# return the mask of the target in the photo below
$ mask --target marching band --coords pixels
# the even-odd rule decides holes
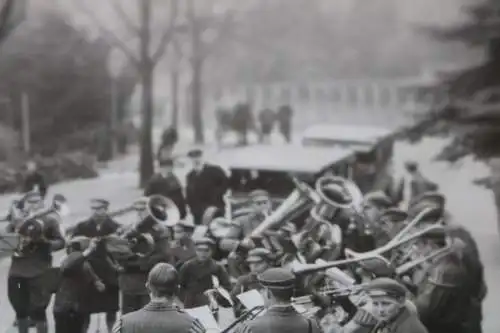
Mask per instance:
[[[236,319],[223,333],[303,332],[356,333],[386,332],[401,333],[481,332],[482,302],[487,292],[477,246],[468,232],[447,218],[445,198],[432,187],[413,195],[407,209],[403,209],[384,191],[374,191],[363,195],[354,182],[340,177],[327,175],[320,177],[313,186],[295,179],[296,188],[278,207],[274,207],[268,193],[260,188],[251,192],[247,201],[229,220],[223,215],[228,179],[220,167],[204,163],[201,150],[189,152],[195,168],[188,174],[185,199],[179,182],[172,172],[172,160],[160,164],[165,171],[151,179],[144,196],[127,208],[110,213],[108,200],[97,198],[91,201],[92,216],[62,233],[59,216],[64,198],[55,195],[51,208],[45,208],[39,191],[29,191],[24,197],[21,211],[11,215],[7,231],[18,235],[20,239],[13,254],[8,283],[8,297],[16,314],[17,328],[20,333],[28,333],[31,319],[39,333],[47,332],[46,308],[55,292],[54,315],[57,333],[87,332],[91,314],[104,313],[108,332],[182,332],[201,333],[207,331],[202,322],[189,314],[192,308],[208,307],[217,321],[219,306],[233,308]],[[264,304],[249,309],[241,300],[240,295],[256,291]],[[52,253],[66,247],[67,254],[59,268],[52,268]],[[132,225],[119,223],[120,216],[132,212],[137,214]],[[415,171],[415,164],[406,166]]]

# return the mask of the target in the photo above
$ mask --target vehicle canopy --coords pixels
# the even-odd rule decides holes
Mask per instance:
[[[256,189],[263,189],[267,191],[274,197],[284,198],[295,188],[290,175],[312,184],[319,176],[330,171],[337,175],[347,176],[349,163],[353,156],[353,150],[342,148],[308,147],[297,145],[282,145],[278,146],[268,145],[253,145],[224,150],[215,156],[212,161],[227,170],[230,178],[230,189],[234,195],[244,195]]]
[[[371,148],[382,140],[392,136],[395,131],[384,128],[369,126],[352,126],[321,124],[312,126],[306,129],[302,136],[302,143],[307,146],[340,146],[362,151],[371,149]]]
[[[383,188],[390,181],[389,176],[391,172],[391,165],[393,153],[394,137],[395,131],[387,128],[371,126],[355,126],[328,124],[320,124],[309,127],[305,130],[302,136],[302,144],[307,147],[341,147],[347,149],[351,149],[355,151],[355,160],[353,164],[353,178],[364,193],[376,189]]]

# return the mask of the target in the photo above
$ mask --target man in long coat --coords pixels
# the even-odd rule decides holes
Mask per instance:
[[[224,201],[224,196],[228,188],[228,178],[222,168],[218,166],[206,163],[203,159],[203,154],[200,149],[196,149],[189,152],[187,156],[191,158],[193,165],[193,169],[187,174],[186,195],[187,203],[193,216],[196,225],[200,225],[205,211],[208,207],[213,206],[223,210],[225,206]]]

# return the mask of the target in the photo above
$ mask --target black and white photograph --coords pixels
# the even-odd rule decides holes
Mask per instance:
[[[500,66],[500,0],[0,0],[0,333],[496,333],[500,332]]]

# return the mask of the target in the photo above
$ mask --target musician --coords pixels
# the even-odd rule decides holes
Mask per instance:
[[[178,290],[180,279],[177,272],[173,266],[165,263],[159,263],[152,268],[148,275],[147,282],[147,287],[151,301],[140,310],[126,314],[120,318],[113,329],[113,333],[166,333],[170,332],[181,333],[205,333],[205,329],[200,322],[179,308],[175,304],[175,300]]]
[[[194,168],[187,174],[186,193],[186,198],[190,211],[194,218],[194,224],[200,225],[204,213],[207,207],[214,206],[223,210],[225,205],[223,198],[228,188],[229,181],[227,176],[221,167],[206,163],[203,159],[203,153],[199,148],[189,151],[188,155],[191,159]]]
[[[395,236],[406,226],[405,222],[408,221],[408,214],[404,211],[397,208],[389,208],[384,211],[379,215],[377,219],[378,223],[378,227],[375,233],[376,247],[380,247],[386,244]]]
[[[142,235],[147,235],[151,237],[153,241],[152,252],[144,256],[134,255],[119,261],[121,265],[118,280],[121,293],[121,312],[124,314],[138,310],[149,303],[149,293],[145,286],[148,273],[152,267],[161,262],[167,263],[172,262],[172,257],[169,244],[169,234],[167,228],[156,222],[154,218],[150,215],[147,207],[148,201],[146,197],[138,200],[133,204],[138,214],[139,221],[132,230],[127,230],[122,236],[133,241]]]
[[[414,198],[418,197],[424,193],[430,191],[437,191],[437,185],[431,181],[422,174],[420,170],[417,162],[413,161],[407,161],[405,164],[405,168],[406,174],[400,182],[398,187],[397,192],[403,203],[407,207]]]
[[[54,271],[52,267],[52,252],[57,251],[64,248],[65,242],[60,230],[59,216],[50,213],[28,221],[12,220],[7,227],[7,232],[20,232],[21,236],[21,246],[12,257],[8,277],[8,298],[15,312],[19,333],[27,333],[29,329],[29,318],[35,322],[37,332],[42,333],[47,332],[46,308],[50,301],[51,295],[55,290],[57,281],[54,277]],[[42,207],[43,201],[38,191],[31,191],[26,196],[27,209]]]
[[[106,313],[106,322],[109,332],[111,329],[116,319],[116,313],[119,308],[119,294],[117,265],[112,258],[107,249],[104,241],[100,241],[98,247],[89,258],[89,262],[96,274],[101,280],[105,286],[105,290],[101,291],[96,288],[88,288],[84,305],[89,314],[98,313]],[[72,232],[71,237],[82,236],[90,238],[99,238],[114,234],[120,229],[120,225],[108,216],[109,201],[99,198],[91,199],[92,216],[88,219],[77,224]]]
[[[186,202],[180,180],[174,173],[174,159],[161,159],[159,163],[161,170],[151,178],[145,188],[144,196],[160,195],[170,199],[176,204],[182,219],[186,218]]]
[[[475,332],[482,333],[482,328],[481,323],[483,318],[482,313],[482,304],[487,294],[488,289],[486,283],[484,273],[484,269],[477,245],[474,239],[468,230],[462,226],[454,225],[449,225],[447,231],[451,236],[462,240],[465,244],[463,263],[468,272],[470,291],[472,296],[471,309],[469,316],[468,325],[470,328],[469,332]]]
[[[209,238],[201,238],[195,240],[196,252],[196,257],[185,262],[180,269],[179,274],[179,279],[180,283],[182,300],[185,308],[200,307],[198,306],[209,305],[209,299],[203,292],[213,288],[212,276],[214,276],[219,280],[220,286],[227,290],[231,290],[231,285],[229,276],[224,267],[218,264],[212,257],[215,245],[215,241]]]
[[[196,255],[196,250],[194,240],[193,242],[192,237],[195,227],[192,219],[187,218],[180,221],[175,225],[173,227],[173,232],[172,253],[174,266],[178,269],[187,261],[195,257]]]
[[[426,329],[419,319],[417,314],[412,311],[407,302],[407,298],[408,292],[405,287],[393,280],[388,278],[378,278],[371,282],[364,288],[371,300],[370,309],[363,308],[359,309],[353,319],[342,328],[342,333],[386,332],[403,333],[427,333]]]
[[[265,289],[266,302],[269,306],[266,312],[262,315],[251,321],[243,323],[239,328],[238,333],[257,333],[278,332],[301,333],[305,332],[316,333],[322,331],[318,324],[315,320],[304,317],[295,310],[291,303],[291,299],[294,295],[294,291],[296,283],[295,275],[291,271],[281,268],[271,268],[258,275],[258,280]]]
[[[261,285],[257,278],[257,276],[273,266],[272,254],[268,249],[262,248],[256,248],[249,251],[247,256],[246,261],[250,269],[250,273],[238,277],[237,281],[232,290],[231,295],[236,296],[247,291],[255,289],[262,289]]]
[[[33,191],[39,191],[43,200],[45,198],[48,188],[45,178],[38,169],[36,164],[33,160],[26,163],[27,172],[24,179],[22,191],[23,193],[27,193]]]
[[[429,277],[422,286],[415,301],[416,306],[422,322],[426,326],[430,333],[441,332],[469,332],[469,314],[473,308],[477,288],[469,284],[469,273],[464,263],[466,245],[463,241],[455,237],[451,237],[448,241],[450,247],[450,251],[447,255],[442,257],[432,267],[429,273]]]
[[[425,209],[433,209],[432,212],[425,215],[425,219],[427,222],[434,223],[441,219],[442,219],[443,224],[447,224],[452,221],[450,221],[450,217],[446,210],[446,201],[445,197],[441,193],[432,191],[430,192],[426,192],[412,201],[408,210],[409,215],[413,217],[420,213]]]
[[[238,276],[247,273],[244,263],[244,255],[240,252],[250,250],[258,245],[253,242],[256,241],[247,239],[258,225],[272,213],[272,205],[269,193],[263,190],[254,190],[249,195],[251,203],[251,213],[242,216],[235,220],[225,238],[220,240],[219,245],[220,249],[233,253],[228,259],[229,270],[232,276]],[[270,238],[260,238],[261,245],[271,250],[281,250],[276,242],[270,244]],[[234,251],[239,248],[240,251]]]
[[[292,124],[293,112],[292,108],[288,105],[282,105],[278,110],[276,117],[278,121],[278,125],[280,133],[284,136],[283,137],[287,143],[290,143],[292,139],[291,137],[292,133]]]
[[[387,209],[391,208],[392,204],[391,200],[384,192],[380,191],[376,191],[368,193],[364,196],[363,209],[365,215],[371,223],[376,223],[379,216]]]
[[[55,300],[53,309],[56,333],[68,333],[72,332],[79,333],[84,333],[85,325],[89,319],[87,314],[82,307],[82,301],[89,285],[93,285],[98,289],[103,290],[105,286],[100,280],[95,273],[87,260],[88,257],[97,249],[98,243],[95,239],[91,241],[87,248],[84,249],[82,237],[75,237],[67,247],[67,255],[63,260],[60,266],[61,276],[61,281],[55,296]]]
[[[275,120],[275,114],[273,110],[268,108],[265,108],[259,112],[258,118],[259,124],[260,122],[259,138],[259,142],[262,143],[270,143],[270,139],[274,124]]]

